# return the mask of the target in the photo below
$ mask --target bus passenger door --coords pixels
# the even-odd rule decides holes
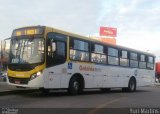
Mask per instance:
[[[44,81],[44,87],[47,88],[60,88],[60,80],[57,76],[57,73],[52,70],[54,69],[50,68],[48,69],[46,69],[46,73],[44,74],[46,74],[44,78],[45,78]]]
[[[63,74],[62,70],[64,66],[64,64],[66,60],[66,36],[58,34],[59,33],[52,33],[48,35],[47,44],[46,61],[46,67],[47,65],[46,74],[46,80],[47,80],[45,84],[48,88],[61,88],[61,79],[64,74]]]

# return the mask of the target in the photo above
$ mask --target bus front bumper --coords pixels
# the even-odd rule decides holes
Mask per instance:
[[[17,78],[19,79],[11,77],[7,77],[7,80],[6,80],[9,85],[14,86],[20,87],[31,88],[36,88],[34,89],[38,88],[42,88],[43,86],[43,81],[41,76],[38,77],[32,80],[28,79],[21,79]]]

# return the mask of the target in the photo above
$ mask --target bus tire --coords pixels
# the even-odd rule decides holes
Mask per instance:
[[[124,87],[123,89],[122,87],[122,92],[127,92],[128,90],[128,88]]]
[[[136,79],[135,78],[131,78],[129,81],[128,86],[128,92],[135,92],[136,90]]]
[[[45,95],[49,94],[50,89],[41,88],[39,89],[42,94]]]
[[[76,77],[72,77],[74,78],[71,78],[69,85],[69,86],[68,90],[69,94],[73,95],[77,95],[79,93],[80,89],[80,83]]]
[[[25,89],[27,87],[16,86],[16,88]]]

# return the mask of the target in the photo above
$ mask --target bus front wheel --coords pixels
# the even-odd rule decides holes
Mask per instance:
[[[40,93],[45,95],[49,94],[50,89],[49,91],[49,89],[42,88],[38,89],[40,90]]]
[[[68,90],[69,94],[73,95],[77,95],[80,90],[80,84],[77,78],[75,77],[73,77],[70,82]]]
[[[135,92],[136,90],[136,82],[135,78],[131,78],[128,85],[128,92]]]

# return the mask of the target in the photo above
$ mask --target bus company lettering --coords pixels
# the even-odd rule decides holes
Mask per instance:
[[[80,71],[90,71],[101,72],[101,69],[99,68],[95,68],[91,66],[84,66],[80,65],[79,67]]]

